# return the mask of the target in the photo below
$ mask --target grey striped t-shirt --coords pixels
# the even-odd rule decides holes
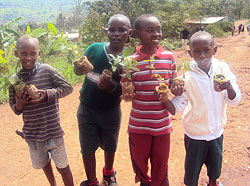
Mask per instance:
[[[24,123],[23,130],[24,135],[26,139],[36,141],[44,141],[50,138],[58,137],[64,135],[64,133],[60,125],[59,106],[58,99],[66,96],[70,94],[73,90],[72,86],[68,83],[66,79],[54,68],[47,64],[41,64],[37,62],[32,70],[28,71],[21,70],[17,73],[20,79],[27,84],[34,84],[38,89],[42,89],[46,90],[47,94],[47,101],[42,103],[36,104],[32,104],[26,105],[22,112],[15,109],[15,92],[13,86],[10,86],[9,91],[9,103],[13,111],[18,115],[22,114]]]

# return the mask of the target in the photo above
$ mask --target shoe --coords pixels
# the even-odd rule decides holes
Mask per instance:
[[[83,181],[80,183],[80,186],[89,186],[91,185],[89,185],[87,180]],[[92,185],[93,186],[99,186],[99,183]]]
[[[116,180],[116,175],[115,177],[116,173],[114,170],[113,174],[112,174],[108,176],[103,175],[103,178],[101,183],[100,186],[118,186],[118,184]]]
[[[216,182],[218,183],[218,186],[223,186],[225,185],[220,182]],[[210,186],[207,182],[207,185],[205,186]]]
[[[140,186],[149,186],[149,184],[147,184],[141,183]]]

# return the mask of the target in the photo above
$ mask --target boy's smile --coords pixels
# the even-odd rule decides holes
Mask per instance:
[[[140,39],[142,46],[142,51],[147,51],[147,53],[150,51],[149,48],[154,49],[158,46],[162,38],[162,34],[161,25],[158,19],[157,18],[152,16],[153,17],[148,17],[143,19],[140,24],[140,28],[136,29],[135,32],[135,36],[139,39]],[[154,52],[156,51],[151,51]],[[149,49],[146,49],[147,48]]]
[[[31,38],[29,39],[30,38],[20,41],[20,42],[18,46],[16,53],[15,51],[16,57],[18,57],[24,70],[31,70],[34,66],[40,54],[39,45],[38,41],[35,40]]]

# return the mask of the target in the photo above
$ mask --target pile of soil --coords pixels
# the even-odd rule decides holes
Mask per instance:
[[[228,120],[224,135],[224,144],[222,173],[220,179],[226,186],[250,186],[250,131],[248,121],[250,106],[250,62],[249,58],[250,50],[250,35],[245,31],[239,35],[237,34],[221,39],[215,39],[215,43],[218,47],[216,58],[226,61],[230,66],[233,73],[235,73],[238,79],[238,84],[242,92],[242,101],[236,106],[228,107]],[[1,186],[42,186],[49,185],[42,170],[34,170],[31,165],[28,148],[24,140],[15,134],[16,129],[22,130],[22,117],[14,114],[7,103],[0,106],[1,119],[0,126],[1,133],[0,140],[1,147],[0,156],[1,165],[0,166],[0,180]],[[74,92],[67,97],[60,100],[60,106],[61,124],[65,132],[65,140],[69,161],[74,178],[75,185],[79,185],[82,180],[86,178],[81,158],[76,115],[76,111],[79,103],[78,98],[81,84],[74,86]],[[131,165],[128,144],[127,126],[131,105],[130,103],[122,102],[122,123],[117,154],[114,167],[117,172],[117,179],[120,186],[128,186],[139,185],[134,183],[134,174]],[[169,174],[170,184],[174,186],[183,186],[184,164],[184,158],[185,154],[183,138],[184,137],[181,119],[181,114],[175,115],[173,120],[174,131],[171,136],[171,148],[169,164]],[[104,164],[103,153],[99,148],[96,155],[97,161],[97,175],[100,181],[102,177],[102,168]],[[178,59],[183,58],[190,59],[186,51],[183,50],[173,51],[178,64]],[[203,167],[200,177],[199,185],[204,186],[207,180],[206,171],[205,167]],[[63,182],[53,163],[54,172],[57,180],[58,186],[62,186]]]

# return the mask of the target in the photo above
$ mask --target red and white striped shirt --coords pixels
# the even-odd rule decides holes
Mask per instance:
[[[141,52],[141,46],[139,46],[136,53],[132,57],[139,62],[136,67],[141,71],[132,73],[132,80],[135,90],[135,97],[132,103],[132,109],[130,114],[130,118],[128,127],[128,131],[131,133],[147,134],[155,136],[163,135],[169,133],[173,130],[172,127],[172,119],[171,115],[154,95],[154,88],[159,85],[160,82],[169,85],[170,78],[177,77],[176,64],[172,52],[164,50],[163,51],[161,46],[158,47],[157,51],[154,55],[154,60],[151,61],[149,60],[151,56]],[[153,75],[158,73],[164,80],[160,81]],[[155,69],[148,68],[147,66],[151,65],[152,63]],[[122,82],[126,82],[126,78],[122,78]],[[143,61],[148,60],[150,61]]]

